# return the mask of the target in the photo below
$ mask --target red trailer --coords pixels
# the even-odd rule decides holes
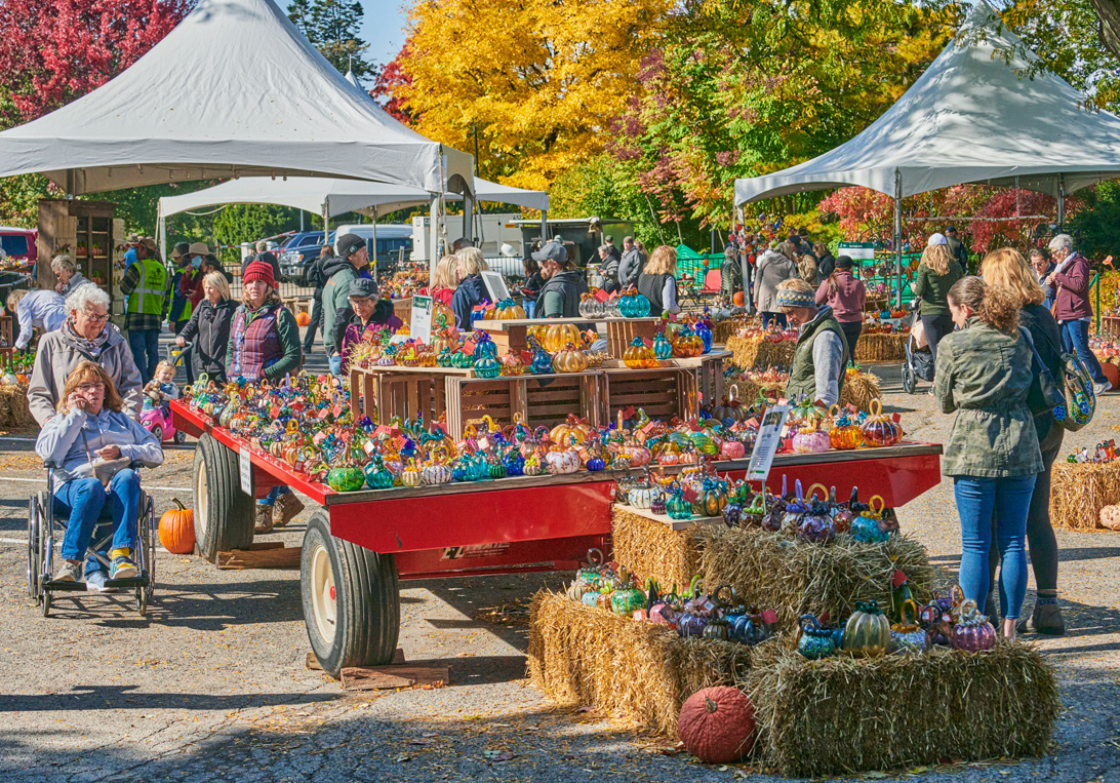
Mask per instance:
[[[336,676],[342,667],[390,663],[396,648],[399,626],[398,580],[573,570],[591,547],[608,551],[611,532],[611,491],[615,476],[609,472],[507,478],[495,481],[338,493],[295,472],[286,464],[252,447],[181,401],[171,401],[175,427],[200,438],[195,455],[194,515],[199,552],[214,561],[218,552],[247,547],[253,541],[253,503],[275,485],[287,483],[323,507],[314,513],[305,533],[301,561],[303,609],[311,645],[324,670]],[[780,486],[782,478],[837,487],[838,497],[847,497],[857,484],[864,499],[880,494],[888,507],[900,507],[940,482],[940,445],[908,443],[886,448],[804,455],[777,455],[771,473],[771,486]],[[717,462],[718,471],[742,479],[747,462]],[[241,490],[251,472],[252,497]]]

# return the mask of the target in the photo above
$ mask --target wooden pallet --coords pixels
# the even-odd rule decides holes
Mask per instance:
[[[687,419],[698,414],[696,371],[682,368],[665,368],[651,370],[603,369],[602,390],[600,397],[600,421],[614,421],[619,412],[631,408],[644,410],[651,419],[661,419],[667,421],[675,417]]]
[[[448,433],[455,438],[461,437],[465,425],[480,421],[487,415],[500,426],[512,423],[516,414],[526,426],[533,428],[540,426],[552,427],[564,422],[569,414],[573,413],[597,425],[599,420],[600,371],[588,371],[583,373],[536,375],[526,375],[493,379],[466,378],[449,376],[445,379]]]

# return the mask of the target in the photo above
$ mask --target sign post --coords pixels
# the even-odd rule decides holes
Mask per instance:
[[[773,461],[782,441],[781,434],[790,410],[789,405],[776,405],[767,409],[763,415],[760,427],[750,459],[746,476],[747,480],[752,481],[765,482],[769,474]]]

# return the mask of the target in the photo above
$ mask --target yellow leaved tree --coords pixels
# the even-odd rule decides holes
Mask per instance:
[[[565,170],[601,152],[611,131],[611,121],[623,113],[634,96],[639,63],[655,43],[674,3],[664,0],[420,0],[409,13],[409,38],[397,62],[404,78],[393,94],[413,118],[413,127],[425,136],[465,151],[473,151],[477,135],[479,175],[517,186],[545,189]]]

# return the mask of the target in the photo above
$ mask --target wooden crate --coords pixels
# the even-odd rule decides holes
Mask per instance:
[[[393,300],[394,314],[403,321],[406,326],[411,326],[411,317],[412,299],[410,297],[406,298]]]
[[[643,409],[651,419],[661,419],[667,421],[674,417],[687,419],[698,414],[697,391],[697,370],[683,368],[665,368],[652,370],[603,369],[602,392],[600,399],[600,421],[614,421],[619,412],[632,406],[636,409]]]
[[[418,368],[390,367],[383,371],[355,369],[351,371],[351,408],[354,419],[358,420],[363,416],[384,424],[395,418],[414,419],[419,414],[427,426],[445,414],[446,402],[444,380],[451,371],[469,375],[470,370],[450,370],[442,368]]]
[[[1100,320],[1100,335],[1114,338],[1120,336],[1120,317],[1106,316],[1102,316]]]
[[[636,336],[652,342],[660,326],[661,318],[640,318],[638,319],[606,319],[608,350],[608,354],[620,360]]]
[[[519,415],[526,426],[533,428],[540,426],[552,427],[565,421],[568,415],[574,413],[597,425],[599,420],[600,374],[596,370],[583,373],[535,375],[489,379],[455,377],[449,376],[445,379],[448,433],[453,437],[460,437],[465,426],[489,416],[496,424],[504,426],[513,422],[515,415]]]

